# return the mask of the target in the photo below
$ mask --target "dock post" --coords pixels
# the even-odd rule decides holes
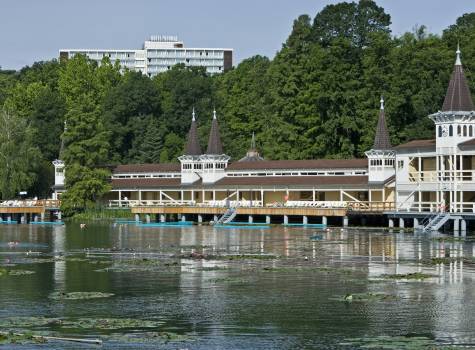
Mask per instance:
[[[270,215],[266,215],[265,220],[266,220],[266,224],[270,224],[271,222],[271,216]]]
[[[166,221],[166,215],[164,214],[160,214],[159,219],[161,223],[167,222]]]
[[[58,221],[61,221],[62,219],[62,212],[60,211],[58,211],[57,217]]]
[[[461,220],[457,219],[454,219],[453,221],[454,237],[459,237],[460,222],[459,221]]]
[[[10,214],[7,216],[7,222],[11,222],[12,220],[12,218]]]
[[[286,215],[285,214],[283,218],[284,221],[284,225],[287,225],[288,223],[288,216]]]
[[[181,221],[184,222],[186,221],[186,217],[183,213],[181,216]]]
[[[388,223],[388,227],[390,228],[394,228],[394,220],[390,218],[389,217]]]
[[[40,217],[41,222],[44,222],[45,220],[45,212],[41,212]]]
[[[349,221],[348,216],[344,216],[343,219],[343,227],[346,227],[344,228],[348,227],[348,225]]]
[[[24,212],[22,215],[21,213],[20,222],[22,224],[26,224],[26,219],[27,221],[26,216],[26,215]]]
[[[328,226],[327,225],[327,223],[328,221],[326,216],[322,216],[322,225]]]
[[[202,223],[203,222],[203,218],[201,214],[198,214],[198,223]]]
[[[140,215],[139,214],[135,214],[135,222],[138,222],[136,223],[140,222]]]
[[[399,218],[399,228],[403,229],[404,227],[404,223],[405,225],[404,220],[403,218]]]
[[[248,220],[248,221],[251,225],[253,222],[253,216],[251,215],[249,215]]]
[[[366,217],[362,216],[361,219],[361,224],[362,226],[366,226],[367,225],[367,221]]]
[[[303,225],[307,225],[308,223],[308,217],[304,215],[302,219],[302,221]]]
[[[466,221],[465,219],[461,219],[461,235],[462,237],[466,237],[467,230],[467,226]]]
[[[146,223],[150,223],[151,221],[151,219],[150,214],[147,214],[145,215]]]
[[[213,221],[216,222],[220,219],[219,218],[218,215],[214,215],[213,217]]]
[[[419,227],[419,222],[418,218],[414,218],[413,221],[413,228],[416,229]]]
[[[38,215],[37,214],[33,214],[33,220],[34,222],[38,222],[39,220]]]

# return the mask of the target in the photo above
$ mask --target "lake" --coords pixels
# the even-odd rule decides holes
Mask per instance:
[[[471,239],[457,240],[447,236],[358,228],[347,229],[331,228],[327,230],[276,226],[266,227],[214,228],[209,226],[145,227],[120,223],[90,223],[82,230],[73,222],[62,226],[18,225],[1,225],[0,231],[0,330],[49,336],[103,340],[102,346],[51,340],[44,344],[21,339],[19,344],[7,344],[4,348],[23,349],[232,349],[359,349],[374,348],[397,349],[442,349],[451,346],[475,346],[475,244]]]

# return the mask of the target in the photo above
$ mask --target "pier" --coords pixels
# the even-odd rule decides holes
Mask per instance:
[[[0,203],[0,223],[19,223],[42,222],[48,222],[61,221],[60,200],[50,200],[14,200],[4,201]]]

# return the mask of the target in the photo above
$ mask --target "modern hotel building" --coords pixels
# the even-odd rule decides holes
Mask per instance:
[[[233,49],[219,48],[185,48],[183,41],[179,41],[176,36],[159,36],[153,36],[148,40],[144,42],[142,49],[61,49],[59,52],[60,60],[65,60],[77,54],[82,54],[99,63],[104,57],[108,57],[112,62],[119,61],[120,65],[124,68],[136,71],[140,71],[151,77],[168,70],[176,64],[185,64],[185,66],[194,66],[205,67],[208,74],[214,74],[223,72],[232,68]]]

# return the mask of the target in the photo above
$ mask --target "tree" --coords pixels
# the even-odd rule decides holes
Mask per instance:
[[[326,6],[323,10],[316,15],[313,25],[313,39],[317,42],[325,46],[329,45],[332,40],[336,38],[344,38],[350,41],[356,47],[362,48],[370,44],[370,34],[377,32],[390,33],[389,27],[391,23],[390,15],[386,14],[383,8],[378,6],[373,0],[361,0],[357,3],[353,2],[343,2]]]
[[[100,97],[104,95],[100,90],[109,83],[97,79],[97,67],[80,54],[70,60],[60,73],[59,88],[65,99],[67,111],[65,118],[68,127],[63,136],[66,147],[63,158],[66,165],[65,171],[67,192],[63,196],[62,206],[67,216],[95,205],[96,200],[111,189],[108,183],[108,171],[101,168],[107,161],[109,146],[109,135],[101,118],[102,112],[100,108]]]
[[[21,191],[28,189],[34,182],[37,175],[35,171],[38,163],[39,154],[39,150],[34,146],[33,142],[31,126],[27,123],[27,120],[16,115],[3,108],[0,112],[0,193],[3,199],[10,199],[15,197]]]

